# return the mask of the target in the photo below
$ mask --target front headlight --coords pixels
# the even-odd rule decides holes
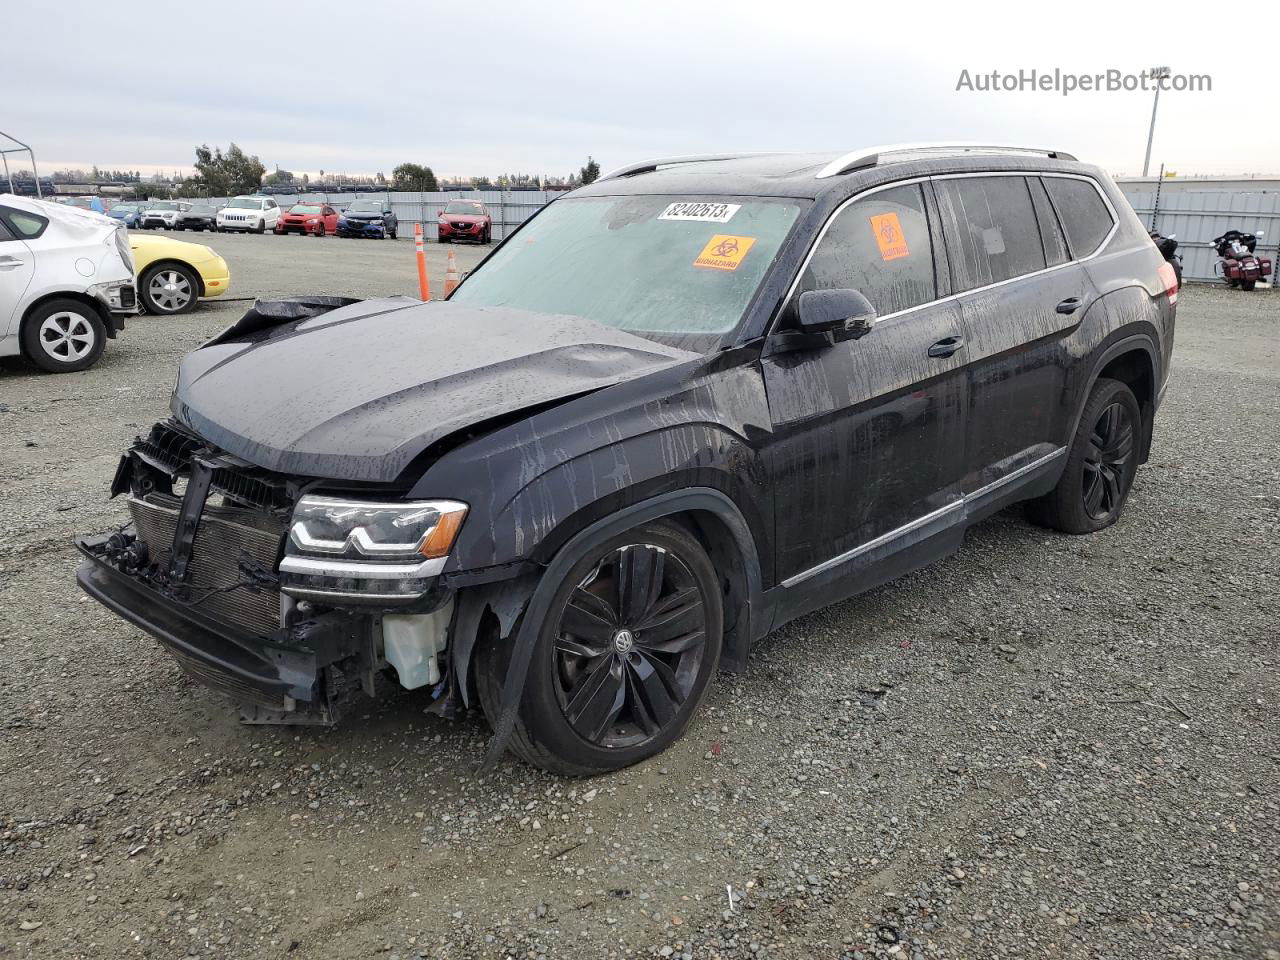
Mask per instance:
[[[306,224],[315,224],[319,222],[318,218],[310,218],[306,220]]]
[[[343,599],[358,602],[408,602],[424,594],[444,566],[468,509],[464,503],[446,500],[383,502],[307,495],[295,505],[284,558],[280,565],[282,590],[290,595],[320,599]]]

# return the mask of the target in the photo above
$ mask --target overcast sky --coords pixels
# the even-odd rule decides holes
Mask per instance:
[[[1237,10],[1228,29],[1212,3],[1180,10],[1171,3],[978,4],[973,2],[818,3],[811,0],[644,0],[455,3],[310,0],[288,5],[237,0],[96,2],[9,3],[4,14],[6,43],[0,129],[32,144],[43,174],[67,166],[189,171],[195,145],[235,142],[267,164],[299,172],[388,173],[403,160],[428,164],[440,175],[569,174],[593,154],[604,168],[664,154],[760,150],[850,150],[864,145],[926,140],[1011,142],[1066,149],[1119,175],[1140,173],[1151,107],[1151,93],[957,92],[961,71],[1138,72],[1155,63],[1212,78],[1212,92],[1162,93],[1152,164],[1185,173],[1280,173],[1280,137],[1275,120],[1274,42]]]

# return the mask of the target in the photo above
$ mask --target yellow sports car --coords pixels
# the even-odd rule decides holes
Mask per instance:
[[[167,315],[184,313],[192,310],[199,298],[220,296],[229,289],[230,273],[225,260],[208,246],[159,236],[144,235],[131,231],[129,237],[138,283],[139,302],[148,313]]]

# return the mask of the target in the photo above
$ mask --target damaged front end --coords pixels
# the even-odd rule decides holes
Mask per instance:
[[[84,591],[159,640],[189,676],[237,701],[245,721],[263,723],[332,723],[348,687],[373,695],[380,674],[390,671],[405,688],[431,687],[437,711],[451,712],[460,700],[445,653],[455,612],[454,592],[442,585],[439,575],[468,508],[454,501],[410,501],[353,493],[317,495],[315,480],[280,476],[217,449],[178,423],[168,420],[136,440],[120,461],[110,493],[127,496],[131,521],[115,533],[77,539],[83,558],[76,575]]]

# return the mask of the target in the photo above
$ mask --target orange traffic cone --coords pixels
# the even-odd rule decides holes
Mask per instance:
[[[429,281],[423,243],[423,236],[421,224],[415,224],[415,244],[420,293],[420,299],[424,301],[430,300]]]
[[[445,279],[445,297],[447,298],[459,284],[459,279],[454,252],[451,249],[448,253],[447,267]]]

